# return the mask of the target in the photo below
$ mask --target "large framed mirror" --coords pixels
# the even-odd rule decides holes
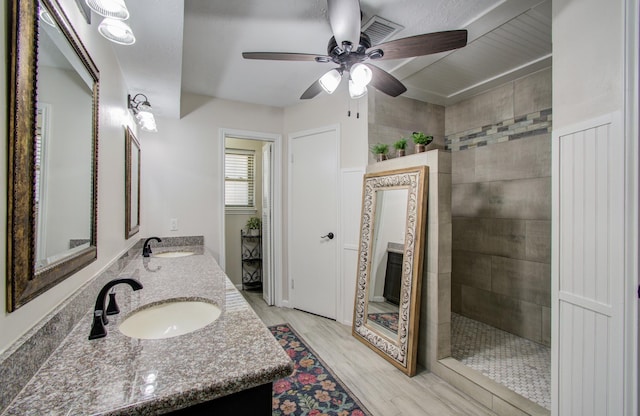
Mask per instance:
[[[140,144],[131,129],[127,126],[125,129],[125,238],[127,239],[138,233],[140,224],[140,159],[141,151]]]
[[[419,166],[411,168],[366,174],[364,178],[361,226],[353,325],[352,331],[354,336],[410,376],[415,375],[420,309],[420,300],[426,228],[428,167]]]
[[[97,201],[98,97],[99,72],[71,24],[56,0],[11,0],[10,60],[8,195],[7,308],[10,313],[80,269],[97,259],[97,237],[96,233]]]

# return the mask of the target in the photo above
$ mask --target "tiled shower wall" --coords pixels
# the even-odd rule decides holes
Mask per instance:
[[[448,107],[445,111],[445,143],[452,152],[452,311],[540,343],[550,344],[551,166],[551,69],[547,69]]]
[[[368,120],[368,137],[369,147],[378,143],[384,143],[389,144],[389,158],[396,156],[393,144],[400,139],[409,137],[413,131],[421,131],[428,135],[432,135],[434,140],[427,150],[438,149],[444,149],[445,119],[445,107],[439,105],[423,102],[402,96],[393,98],[379,92],[372,88],[368,96],[368,107],[369,111]],[[408,142],[407,154],[414,154],[414,144],[410,138]],[[369,164],[374,163],[374,156],[369,152]]]

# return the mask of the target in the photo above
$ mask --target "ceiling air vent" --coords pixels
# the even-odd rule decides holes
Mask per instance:
[[[389,21],[378,16],[374,16],[366,22],[362,27],[362,31],[369,36],[372,46],[378,45],[388,39],[403,28],[403,26]]]

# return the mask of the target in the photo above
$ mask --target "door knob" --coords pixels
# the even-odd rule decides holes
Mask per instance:
[[[323,238],[327,238],[331,240],[334,238],[334,234],[331,232],[330,232],[326,235],[320,237]]]

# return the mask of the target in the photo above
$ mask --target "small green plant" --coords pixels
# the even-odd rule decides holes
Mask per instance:
[[[413,132],[412,135],[413,140],[415,144],[418,144],[427,145],[433,141],[433,136],[427,136],[422,132]]]
[[[389,150],[389,146],[390,145],[386,144],[379,143],[374,145],[371,148],[372,153],[377,155],[380,154],[387,154]]]
[[[247,221],[246,225],[247,229],[252,230],[250,229],[255,229],[257,230],[261,228],[261,219],[258,217],[252,217]]]
[[[402,150],[406,149],[407,145],[407,139],[405,138],[401,138],[401,139],[395,142],[394,144],[394,148],[397,150]]]

